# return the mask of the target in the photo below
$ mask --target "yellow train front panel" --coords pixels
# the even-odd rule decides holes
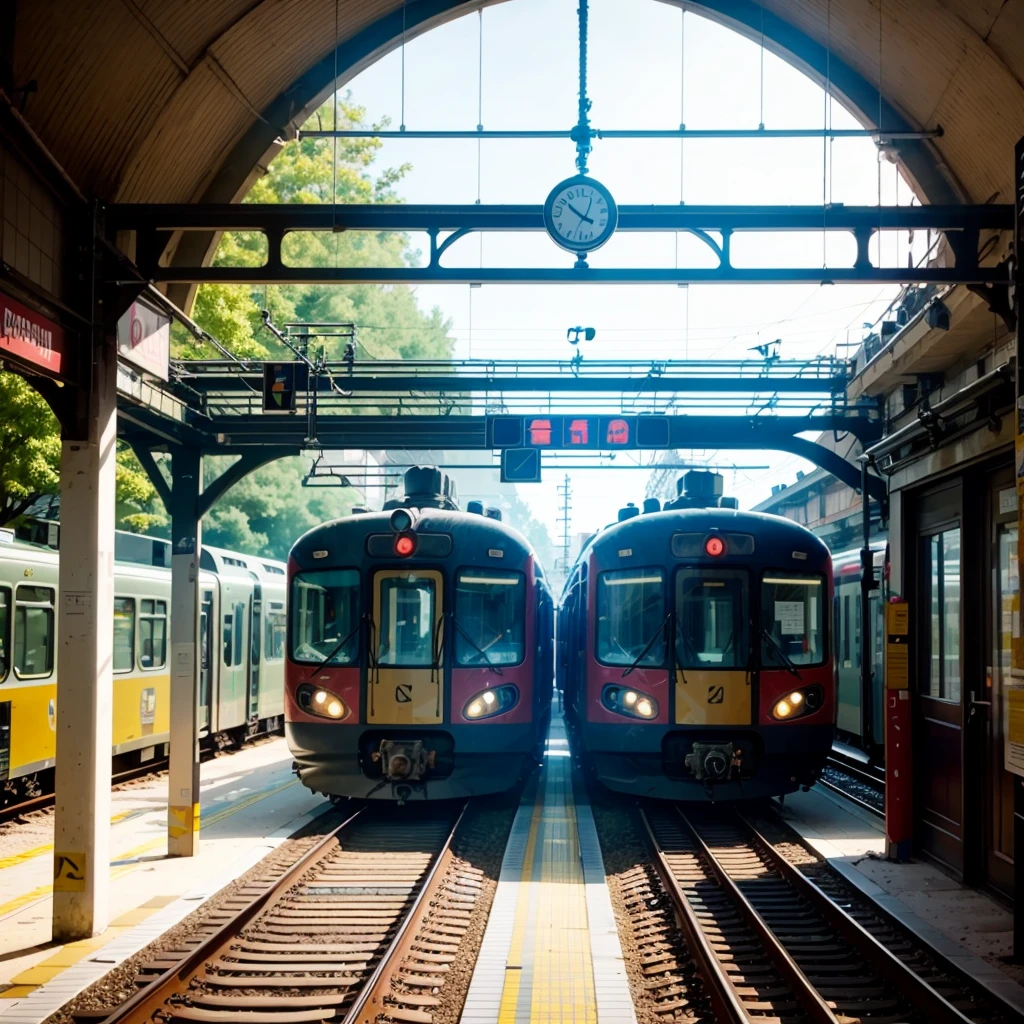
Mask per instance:
[[[708,671],[696,669],[676,670],[675,689],[675,723],[693,726],[719,726],[750,725],[752,720],[752,689],[750,675],[746,670],[720,670]]]

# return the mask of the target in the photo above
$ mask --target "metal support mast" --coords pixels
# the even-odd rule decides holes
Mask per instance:
[[[563,483],[557,488],[561,501],[560,515],[557,522],[561,527],[562,543],[561,570],[563,578],[568,576],[571,563],[571,541],[570,536],[571,514],[571,497],[572,493],[569,473],[565,473]]]

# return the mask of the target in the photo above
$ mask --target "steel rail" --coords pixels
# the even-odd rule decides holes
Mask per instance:
[[[840,786],[821,776],[816,784],[821,786],[841,796],[842,798],[851,802],[872,815],[884,819],[885,815],[884,810],[881,810],[862,798],[844,789]]]
[[[676,917],[686,942],[687,950],[693,957],[704,982],[716,1021],[720,1024],[754,1024],[754,1019],[744,1006],[735,988],[705,933],[687,896],[681,887],[656,838],[643,808],[638,808],[637,812],[643,826],[658,876],[676,911]]]
[[[752,905],[680,808],[676,807],[676,811],[697,850],[734,906],[759,939],[765,952],[792,989],[794,995],[807,1013],[811,1021],[821,1024],[839,1024],[839,1019],[760,914]]]
[[[440,886],[454,857],[450,846],[469,805],[468,801],[460,812],[447,839],[422,883],[416,899],[404,918],[387,950],[343,1018],[344,1024],[374,1024],[385,1011],[384,1005],[393,980],[404,958],[409,952],[439,893]]]
[[[340,835],[365,812],[361,808],[315,844],[263,892],[252,899],[246,907],[197,945],[192,951],[115,1009],[103,1020],[102,1024],[125,1024],[130,1021],[148,1021],[176,991],[188,986],[192,977],[204,963],[214,959],[235,940],[240,930],[250,923],[256,916],[285,896],[292,885],[333,847],[340,844]]]
[[[828,922],[838,936],[864,956],[893,987],[933,1024],[970,1024],[971,1019],[959,1010],[909,967],[829,897],[818,885],[784,857],[764,835],[741,814],[737,812],[736,817],[768,864]]]

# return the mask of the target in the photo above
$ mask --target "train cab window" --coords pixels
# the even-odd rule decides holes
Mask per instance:
[[[286,637],[286,617],[283,603],[271,601],[264,617],[264,656],[266,661],[278,661],[283,659]]]
[[[113,670],[115,673],[128,672],[134,668],[135,656],[135,601],[131,598],[114,598]]]
[[[826,593],[824,576],[774,573],[770,571],[762,579],[761,606],[761,664],[766,667],[787,667],[787,663],[806,666],[823,664],[828,659],[824,623]]]
[[[54,651],[55,591],[51,588],[38,586],[18,586],[15,595],[14,665],[18,677],[39,677],[49,675],[53,670]]]
[[[428,576],[410,573],[401,575],[385,576],[379,578],[380,614],[378,661],[381,666],[431,666],[437,661],[435,632],[436,580]]]
[[[10,666],[10,622],[11,592],[9,588],[0,587],[0,682],[4,681],[8,674]]]
[[[486,569],[461,571],[457,576],[453,627],[456,663],[462,666],[476,666],[488,664],[505,665],[519,664],[525,656],[524,624],[525,580],[521,573]]]
[[[139,662],[140,668],[147,669],[158,668],[166,666],[167,640],[167,602],[160,600],[143,599],[141,603],[139,622],[140,653]]]
[[[291,658],[297,662],[315,665],[328,659],[331,665],[353,664],[358,659],[361,614],[360,575],[356,569],[318,571],[296,574],[292,582],[291,605]]]
[[[737,569],[680,569],[676,577],[676,658],[681,668],[688,669],[726,669],[745,668],[749,662],[749,601],[747,572]]]
[[[605,664],[650,667],[663,665],[666,651],[664,575],[657,569],[605,571],[598,576],[597,623],[597,659]]]

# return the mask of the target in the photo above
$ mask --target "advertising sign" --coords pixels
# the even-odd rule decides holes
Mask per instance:
[[[119,357],[129,362],[135,367],[164,381],[168,380],[171,317],[153,304],[139,297],[118,322],[117,335]]]
[[[62,327],[0,292],[0,358],[11,358],[54,376],[68,376],[71,372],[69,341]]]

